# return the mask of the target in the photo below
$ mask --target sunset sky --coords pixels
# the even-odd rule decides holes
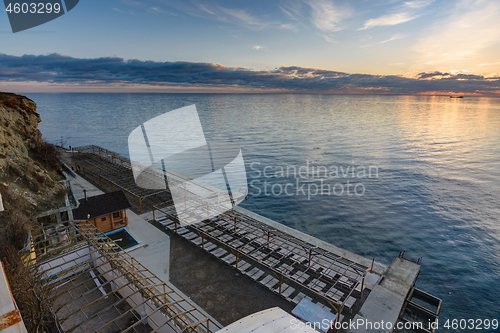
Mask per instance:
[[[235,1],[221,0],[198,1],[194,0],[82,0],[73,10],[50,22],[22,32],[12,33],[6,12],[0,13],[0,90],[18,92],[55,91],[209,91],[217,92],[280,91],[316,93],[420,93],[500,95],[500,0],[459,1],[429,0],[356,0],[350,1],[328,0]]]

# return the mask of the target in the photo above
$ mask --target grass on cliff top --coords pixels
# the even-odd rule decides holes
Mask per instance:
[[[25,110],[29,108],[29,105],[26,104],[22,101],[25,99],[34,104],[34,102],[30,99],[24,96],[19,95],[11,93],[0,92],[0,106],[3,105],[7,107],[13,108],[20,107],[21,109],[25,109]]]

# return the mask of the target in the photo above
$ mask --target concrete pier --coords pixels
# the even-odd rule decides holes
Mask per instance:
[[[376,284],[358,313],[353,320],[356,323],[361,323],[355,329],[348,331],[354,333],[370,333],[374,332],[381,333],[391,333],[397,322],[407,296],[410,290],[414,285],[420,271],[420,265],[400,257],[396,257],[383,275],[380,283]],[[386,326],[381,324],[386,322]]]

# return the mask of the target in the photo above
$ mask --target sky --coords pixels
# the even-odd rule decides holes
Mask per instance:
[[[500,0],[447,1],[443,0],[266,0],[239,1],[219,0],[81,0],[74,9],[54,20],[22,32],[12,33],[6,11],[0,14],[0,90],[16,92],[104,91],[121,92],[255,92],[335,93],[438,94],[454,94],[500,96]]]

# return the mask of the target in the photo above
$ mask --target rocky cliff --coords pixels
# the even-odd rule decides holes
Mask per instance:
[[[5,211],[0,213],[0,242],[5,245],[18,247],[22,245],[25,229],[32,227],[32,217],[37,213],[50,208],[65,196],[62,185],[57,182],[62,179],[59,171],[59,163],[53,146],[43,142],[38,126],[41,120],[39,115],[36,111],[36,104],[31,100],[23,96],[7,93],[0,93],[0,192],[2,196]]]
[[[41,212],[62,204],[66,192],[59,180],[63,179],[60,172],[60,163],[57,158],[55,147],[43,141],[38,126],[41,118],[36,111],[36,104],[28,98],[14,94],[0,92],[0,193],[2,198],[4,211],[0,211],[0,259],[4,265],[6,273],[10,283],[13,295],[19,308],[28,332],[42,332],[49,331],[54,324],[50,309],[50,298],[43,289],[39,278],[34,271],[27,268],[18,254],[19,249],[24,245],[25,230],[37,227],[34,217]]]

